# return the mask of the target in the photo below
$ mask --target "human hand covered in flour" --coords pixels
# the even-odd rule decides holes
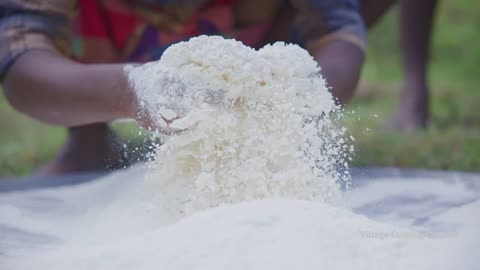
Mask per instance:
[[[136,94],[138,102],[136,121],[144,128],[153,131],[169,135],[182,131],[186,129],[185,125],[177,124],[185,116],[194,109],[199,109],[205,104],[219,104],[225,100],[222,90],[213,90],[205,86],[190,83],[184,79],[173,69],[167,68],[156,62],[152,62],[141,65],[127,65],[124,69],[130,84]]]

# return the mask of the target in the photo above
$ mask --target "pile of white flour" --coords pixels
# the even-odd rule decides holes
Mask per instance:
[[[280,43],[265,47],[257,51],[234,40],[217,37],[200,36],[170,47],[158,62],[126,69],[143,107],[161,130],[177,131],[176,135],[167,137],[164,144],[159,147],[151,175],[152,181],[161,178],[170,178],[176,182],[185,185],[187,192],[178,195],[177,201],[185,202],[185,206],[179,206],[182,212],[208,208],[227,203],[235,203],[248,200],[281,197],[326,202],[337,202],[340,196],[339,185],[348,183],[350,179],[347,160],[353,149],[344,138],[345,129],[336,127],[331,118],[331,113],[338,113],[338,109],[320,74],[320,68],[308,52],[295,45]]]

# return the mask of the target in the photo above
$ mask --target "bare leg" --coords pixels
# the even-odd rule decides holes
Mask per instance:
[[[122,158],[120,146],[114,133],[109,128],[107,124],[101,123],[69,128],[68,133],[69,135],[67,141],[55,159],[51,162],[36,172],[37,175],[51,175],[82,171],[88,171],[105,170],[119,166],[122,162]]]
[[[402,0],[400,18],[401,42],[403,57],[403,61],[405,72],[405,82],[404,89],[402,93],[399,108],[393,120],[392,125],[395,129],[403,131],[410,132],[427,126],[429,118],[429,91],[427,81],[427,68],[432,26],[434,17],[434,13],[437,2],[436,0],[426,0],[422,1],[408,0]]]
[[[378,21],[397,1],[395,0],[360,0],[361,12],[365,22],[368,28],[370,28],[375,25]]]

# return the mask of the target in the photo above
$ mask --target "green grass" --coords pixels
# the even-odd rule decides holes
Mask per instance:
[[[440,1],[440,6],[435,25],[432,56],[429,72],[432,92],[432,122],[428,129],[411,135],[399,134],[382,128],[395,111],[402,83],[402,75],[399,54],[399,41],[396,9],[392,11],[369,35],[368,60],[363,73],[362,82],[359,93],[352,103],[346,107],[347,111],[355,111],[354,117],[349,124],[356,139],[357,154],[354,163],[358,166],[371,165],[461,170],[466,171],[480,171],[480,111],[478,107],[480,100],[478,68],[480,68],[480,18],[476,12],[480,6],[478,2],[468,0],[452,1]]]
[[[60,128],[50,127],[37,122],[14,111],[2,97],[0,100],[0,123],[1,127],[0,138],[0,177],[28,174],[35,168],[49,160],[55,154],[66,135],[65,129]]]
[[[462,170],[467,171],[480,171],[480,92],[478,88],[480,84],[480,30],[479,2],[474,0],[448,0],[441,3],[435,27],[432,58],[429,72],[432,90],[432,125],[426,130],[411,135],[399,134],[386,130],[382,127],[390,118],[396,108],[399,93],[402,86],[402,76],[399,56],[397,22],[397,15],[395,10],[388,15],[369,33],[368,59],[363,73],[361,86],[356,97],[346,109],[349,119],[347,123],[356,139],[356,155],[353,165],[362,166],[370,165]],[[13,111],[3,98],[0,98],[0,178],[27,174],[35,168],[51,159],[65,139],[65,129],[43,125]],[[127,138],[138,132],[121,125],[117,127]]]

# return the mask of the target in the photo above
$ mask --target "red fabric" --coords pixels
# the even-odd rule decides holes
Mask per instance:
[[[104,3],[102,6],[102,0],[78,0],[79,13],[78,14],[78,26],[80,36],[84,38],[103,38],[112,42],[114,47],[120,49],[124,48],[130,36],[140,25],[144,24],[144,21],[133,12],[127,10],[107,8]],[[183,27],[183,35],[188,36],[196,36],[200,34],[197,27],[197,21],[199,16],[195,14],[190,21],[185,23]],[[213,0],[203,7],[206,9],[220,6],[231,7],[238,0]],[[130,2],[138,2],[138,4],[147,6],[159,12],[165,12],[161,6],[144,3],[142,1],[130,0]]]
[[[78,3],[79,8],[79,12],[78,16],[81,23],[80,25],[80,33],[82,36],[97,37],[102,37],[106,35],[106,31],[104,23],[96,0],[79,0]]]
[[[108,9],[104,8],[102,13],[101,7],[99,5],[101,0],[100,1],[94,0],[78,0],[79,11],[78,18],[80,22],[79,29],[80,27],[80,35],[84,37],[96,37],[100,38],[105,37],[109,37],[110,34],[106,31],[109,26],[111,28],[107,30],[111,32],[114,44],[113,45],[117,48],[121,48],[124,46],[130,35],[135,29],[137,25],[137,19],[131,12],[130,14],[124,13],[115,13]]]

